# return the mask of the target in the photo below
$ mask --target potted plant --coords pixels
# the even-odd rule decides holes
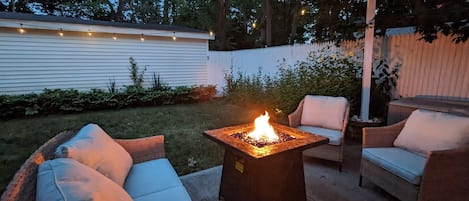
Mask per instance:
[[[376,127],[385,125],[387,115],[388,107],[389,102],[394,99],[397,82],[399,75],[400,63],[391,68],[386,60],[384,59],[379,61],[378,65],[373,69],[372,74],[371,90],[370,99],[370,120],[364,120],[360,119],[357,115],[352,116],[348,124],[348,131],[352,139],[359,138],[361,139],[363,127]]]

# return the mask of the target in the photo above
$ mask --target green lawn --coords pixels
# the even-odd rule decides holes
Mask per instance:
[[[149,107],[104,111],[91,112],[79,114],[54,115],[24,119],[18,119],[0,122],[0,164],[0,188],[2,192],[17,170],[30,154],[46,141],[61,131],[72,129],[78,129],[90,122],[96,123],[114,138],[136,138],[160,134],[165,134],[165,144],[167,156],[180,176],[181,175],[219,165],[222,161],[223,149],[203,136],[204,130],[217,128],[244,123],[252,122],[254,118],[263,112],[263,108],[249,109],[228,104],[221,101],[214,101],[204,103]]]

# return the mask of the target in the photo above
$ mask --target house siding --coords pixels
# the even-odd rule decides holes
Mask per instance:
[[[57,31],[37,30],[30,29],[24,34],[19,34],[16,29],[2,28],[0,32],[0,94],[21,94],[33,92],[40,92],[45,88],[53,89],[58,88],[64,89],[71,88],[81,90],[88,90],[93,88],[106,89],[111,79],[115,81],[118,88],[123,88],[126,84],[131,86],[132,82],[129,77],[129,57],[133,57],[142,71],[146,67],[144,86],[151,87],[153,72],[160,74],[161,80],[170,86],[184,86],[208,84],[207,55],[207,40],[178,38],[175,42],[169,37],[145,36],[145,42],[140,42],[140,35],[117,35],[117,40],[112,39],[113,34],[93,33],[89,37],[86,32],[65,32],[64,36],[60,37]]]

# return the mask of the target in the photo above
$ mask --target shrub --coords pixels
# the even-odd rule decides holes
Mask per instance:
[[[167,90],[171,87],[168,87],[166,83],[165,83],[161,80],[159,72],[158,74],[154,72],[153,71],[152,82],[152,89],[155,90],[160,90],[165,91],[163,90]]]
[[[279,66],[279,71],[275,77],[263,75],[260,71],[255,75],[247,76],[239,73],[234,77],[232,73],[225,76],[227,86],[225,90],[228,100],[243,104],[255,104],[263,106],[268,110],[273,111],[278,115],[285,116],[292,112],[297,106],[299,102],[304,96],[308,94],[332,96],[343,96],[350,102],[351,108],[351,114],[358,113],[360,104],[361,84],[360,72],[361,68],[359,62],[353,57],[345,55],[338,51],[332,52],[328,47],[319,51],[310,53],[306,60],[298,62],[293,66],[287,66],[284,60]]]
[[[190,87],[182,86],[174,88],[167,87],[163,90],[147,89],[138,89],[132,86],[128,86],[121,92],[110,93],[103,90],[97,89],[81,92],[74,89],[45,89],[41,94],[7,95],[0,95],[0,118],[7,119],[45,114],[64,113],[72,113],[96,110],[111,109],[115,109],[127,107],[150,106],[165,104],[188,103],[207,100],[211,100],[215,92],[215,86],[196,86]]]
[[[216,87],[212,85],[204,86],[205,85],[201,85],[197,86],[193,86],[191,92],[189,96],[194,100],[197,101],[207,101],[212,100],[212,99],[216,94]]]
[[[132,57],[129,58],[130,66],[129,70],[130,72],[130,78],[133,82],[133,87],[137,90],[142,90],[143,88],[144,77],[144,73],[145,73],[147,69],[146,65],[142,71],[139,71],[139,68],[134,58]]]
[[[233,70],[231,69],[230,73],[225,75],[225,79],[227,83],[224,90],[226,94],[224,94],[228,101],[235,102],[239,104],[252,104],[265,106],[268,101],[266,100],[272,96],[272,91],[273,85],[272,78],[266,75],[263,75],[261,69],[258,70],[257,74],[245,76],[239,71],[235,77],[233,74]]]

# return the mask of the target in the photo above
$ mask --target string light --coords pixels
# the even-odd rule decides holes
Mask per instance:
[[[20,26],[19,30],[20,34],[24,34],[25,32],[25,30],[23,28],[23,24],[20,24]]]
[[[46,26],[39,26],[35,24],[27,24],[28,27],[32,27],[34,28],[36,27],[40,29],[45,29],[52,30],[53,28],[54,27]],[[27,32],[25,28],[23,28],[24,23],[17,23],[20,25],[18,29],[17,29],[20,34],[23,34]],[[90,29],[85,30],[78,32],[86,32],[86,34],[90,37],[94,36],[93,31]],[[62,37],[65,36],[65,33],[63,28],[59,28],[58,33],[58,35]],[[156,34],[165,34],[168,32],[164,31],[160,31],[162,32],[152,32],[150,33],[151,35]],[[176,32],[173,32],[173,35],[171,36],[172,40],[176,41],[177,39]],[[145,40],[145,35],[142,33],[140,36],[140,39],[143,43]],[[115,33],[113,33],[111,37],[112,37],[113,40],[117,40],[117,34]],[[213,31],[209,31],[209,35],[212,36],[216,35],[215,34],[215,32]],[[256,23],[254,20],[253,25],[254,29],[256,27]],[[71,30],[74,31],[78,31],[76,30]]]
[[[303,15],[305,15],[306,11],[305,9],[302,9],[300,14]]]

